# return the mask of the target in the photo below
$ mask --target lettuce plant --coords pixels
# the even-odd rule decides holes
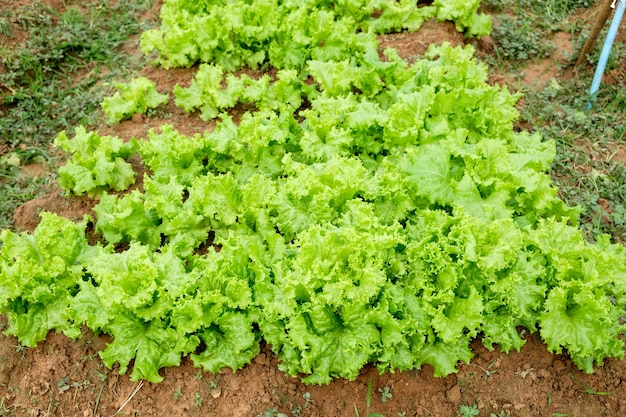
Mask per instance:
[[[124,194],[104,193],[92,220],[102,243],[92,247],[85,239],[86,223],[74,223],[46,213],[33,235],[2,231],[0,253],[0,312],[8,314],[9,332],[31,347],[53,329],[80,338],[79,325],[112,335],[113,340],[100,355],[107,366],[118,363],[123,374],[134,360],[131,378],[160,382],[159,368],[176,365],[188,354],[196,365],[216,373],[226,366],[236,371],[254,358],[263,339],[279,357],[282,370],[309,383],[329,383],[334,377],[355,378],[364,364],[375,364],[380,371],[416,369],[428,363],[440,377],[456,371],[458,362],[472,360],[471,341],[479,335],[488,349],[519,350],[525,341],[521,328],[539,333],[553,352],[565,349],[579,367],[589,373],[607,357],[623,358],[625,325],[621,321],[626,303],[626,250],[603,237],[596,245],[585,241],[577,228],[578,210],[562,203],[548,173],[555,151],[553,142],[513,129],[518,95],[487,83],[487,69],[474,60],[472,47],[453,48],[448,44],[431,48],[425,58],[409,65],[389,51],[385,61],[372,51],[351,59],[308,60],[301,75],[291,72],[255,81],[242,77],[223,77],[217,65],[206,67],[220,87],[189,87],[200,92],[191,102],[181,88],[177,97],[209,118],[217,115],[215,130],[190,138],[165,125],[134,147],[147,169],[143,189]],[[223,109],[238,102],[255,104],[236,124]],[[218,101],[224,92],[235,92],[228,100]]]

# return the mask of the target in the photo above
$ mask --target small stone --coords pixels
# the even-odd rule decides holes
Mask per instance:
[[[557,359],[556,361],[555,359],[552,365],[554,367],[555,371],[559,372],[563,370],[565,368],[565,364],[560,360]]]
[[[572,386],[573,384],[570,378],[564,378],[561,383],[561,388],[564,390],[566,390]]]
[[[240,387],[240,383],[237,378],[233,378],[229,383],[230,388],[235,391],[238,391]]]
[[[209,391],[212,398],[218,398],[220,397],[222,392],[220,387],[218,385],[217,387],[211,388]]]
[[[264,365],[265,363],[266,358],[266,354],[262,353],[258,355],[253,359],[253,362],[260,365]]]
[[[446,392],[446,397],[448,401],[452,403],[456,403],[460,402],[461,398],[461,391],[460,386],[456,385]]]
[[[247,416],[252,415],[251,410],[252,412],[252,409],[250,405],[246,404],[239,404],[233,411],[232,415],[237,416]]]
[[[537,375],[543,378],[549,378],[551,374],[550,373],[550,372],[544,369],[540,369],[542,370],[537,371]]]

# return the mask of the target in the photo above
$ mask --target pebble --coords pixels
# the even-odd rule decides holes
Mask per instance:
[[[550,378],[551,374],[550,372],[544,369],[539,369],[541,370],[537,371],[537,375],[543,378]]]
[[[446,397],[448,401],[452,403],[456,403],[460,402],[461,398],[461,391],[459,386],[455,385],[450,389],[446,392]]]
[[[229,381],[229,385],[234,391],[238,391],[240,387],[240,383],[238,379],[233,377],[231,381]]]
[[[564,369],[565,368],[565,364],[560,360],[557,359],[556,361],[555,359],[552,365],[555,370],[556,371],[558,372]]]

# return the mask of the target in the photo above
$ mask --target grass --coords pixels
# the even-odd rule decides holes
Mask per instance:
[[[13,32],[10,19],[13,17],[13,13],[10,11],[0,11],[0,35],[4,36],[11,39],[13,38]]]
[[[615,242],[626,243],[626,133],[623,117],[623,107],[626,103],[626,96],[622,87],[603,85],[593,109],[585,110],[588,100],[587,91],[591,82],[590,74],[583,74],[562,84],[552,84],[539,91],[527,91],[524,101],[520,108],[522,122],[532,130],[541,133],[545,138],[556,141],[557,155],[554,161],[552,175],[554,184],[559,188],[561,197],[568,205],[581,207],[581,227],[589,241],[594,241],[600,234],[610,234]]]
[[[588,8],[599,1],[581,0],[483,0],[483,4],[493,15],[494,26],[491,35],[495,43],[494,54],[491,65],[497,66],[501,69],[514,70],[527,61],[547,58],[555,49],[555,45],[551,40],[551,34],[558,31],[572,32],[577,26],[570,17],[578,8]]]
[[[384,417],[384,415],[377,413],[371,413],[370,410],[372,395],[372,378],[370,377],[368,384],[366,398],[366,403],[365,414],[363,414],[363,417]],[[354,404],[354,409],[356,417],[361,417],[361,414],[360,414],[356,404]],[[388,391],[389,397],[391,399],[391,393],[390,395]]]
[[[16,407],[14,405],[8,406],[5,403],[5,399],[3,398],[0,402],[0,417],[6,417],[13,416]]]
[[[588,240],[595,241],[601,233],[610,235],[615,242],[626,243],[626,129],[624,123],[623,110],[626,105],[626,92],[622,78],[614,85],[603,84],[591,110],[587,110],[588,92],[607,28],[608,22],[585,66],[576,69],[576,73],[567,81],[553,81],[538,90],[514,84],[512,88],[521,90],[525,95],[518,107],[520,113],[519,128],[540,133],[546,139],[553,140],[557,148],[557,154],[553,164],[552,177],[561,197],[568,205],[581,207],[581,228]],[[545,57],[550,40],[555,32],[574,26],[582,26],[584,22],[577,22],[575,15],[577,8],[594,6],[598,1],[568,0],[523,0],[514,2],[509,0],[486,0],[485,5],[498,14],[496,19],[516,23],[493,29],[496,56],[485,59],[494,74],[515,70],[533,60]],[[617,69],[626,57],[624,45],[615,45],[606,70]],[[573,40],[576,53],[582,47],[587,35],[583,33]],[[573,56],[565,65],[570,72],[577,56]]]
[[[26,147],[22,149],[19,148],[11,152],[0,157],[0,229],[11,227],[11,216],[17,206],[28,200],[35,198],[44,191],[51,180],[51,175],[35,176],[33,177],[22,172],[20,168],[23,160],[49,166],[51,163],[49,155],[38,148],[30,147]]]
[[[532,27],[532,20],[519,16],[499,15],[494,17],[497,23],[493,28],[491,35],[496,43],[495,52],[500,60],[511,61],[525,61],[533,59],[539,59],[547,57],[555,48],[554,44],[548,40],[543,36],[543,31],[539,31]]]
[[[51,142],[59,131],[66,130],[71,133],[77,125],[95,125],[102,120],[100,106],[103,96],[109,92],[107,82],[119,78],[126,78],[135,69],[122,51],[123,44],[144,29],[138,18],[139,13],[150,7],[154,0],[142,0],[134,2],[84,1],[71,0],[64,3],[65,7],[62,11],[55,10],[40,2],[15,10],[0,11],[0,141],[0,157],[4,163],[0,169],[0,228],[10,227],[13,212],[18,205],[41,194],[45,185],[51,181],[50,175],[33,181],[21,175],[20,167],[29,164],[55,161],[50,147]],[[28,33],[28,39],[22,44],[11,45],[14,28]]]

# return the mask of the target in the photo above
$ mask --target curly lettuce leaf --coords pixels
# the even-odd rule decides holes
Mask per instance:
[[[100,356],[104,364],[110,368],[116,363],[120,364],[119,373],[123,375],[127,371],[131,360],[133,360],[133,369],[130,377],[131,381],[145,380],[156,383],[164,379],[159,373],[160,368],[180,365],[182,351],[178,347],[179,343],[177,334],[175,330],[166,326],[159,320],[147,322],[132,316],[120,314],[104,328],[113,337],[113,341],[109,343],[104,351],[100,352]]]
[[[229,312],[224,314],[216,321],[215,325],[199,332],[199,336],[205,345],[204,352],[197,354],[192,354],[191,358],[195,366],[212,372],[219,373],[225,367],[235,371],[240,369],[250,362],[260,351],[258,332],[253,331],[253,324],[249,315],[239,312]]]
[[[129,118],[136,114],[143,114],[149,109],[154,109],[167,103],[169,99],[169,95],[158,93],[155,82],[145,77],[139,77],[134,79],[129,83],[119,83],[115,85],[118,90],[112,97],[105,97],[101,105],[102,109],[109,119],[109,123],[113,124],[125,119]]]
[[[83,277],[83,262],[88,262],[95,254],[97,249],[88,245],[85,235],[86,222],[75,223],[51,213],[43,212],[39,224],[33,234],[17,234],[5,229],[0,234],[0,313],[7,313],[9,324],[6,334],[17,336],[24,345],[32,347],[45,338],[50,329],[62,332],[72,338],[80,337],[80,322],[75,322],[68,311]]]
[[[55,139],[53,144],[71,154],[66,164],[59,168],[59,184],[66,192],[81,195],[86,193],[92,198],[97,197],[104,191],[111,189],[118,191],[124,191],[135,182],[135,173],[131,164],[125,160],[133,155],[137,145],[135,140],[124,142],[120,138],[109,136],[101,136],[94,132],[87,132],[84,127],[78,126],[74,137],[70,139],[63,130]]]

